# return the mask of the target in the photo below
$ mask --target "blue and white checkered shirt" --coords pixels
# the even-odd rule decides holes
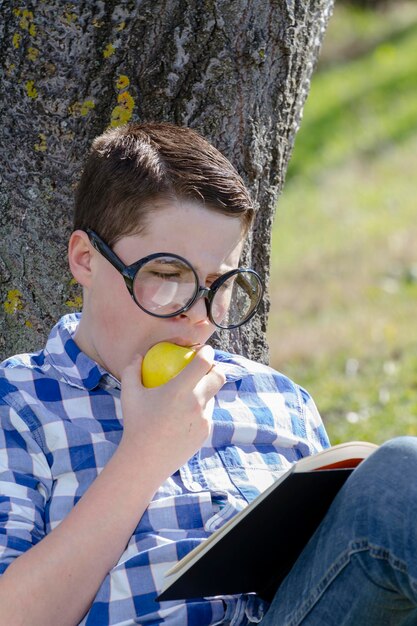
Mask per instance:
[[[215,398],[212,432],[202,449],[160,487],[143,515],[118,563],[106,576],[88,613],[81,624],[88,626],[165,624],[169,626],[205,626],[225,623],[236,625],[260,621],[265,610],[265,604],[254,594],[177,602],[155,602],[157,591],[161,589],[165,571],[250,502],[296,460],[328,446],[326,433],[311,397],[287,378],[268,367],[218,350],[215,357],[225,370],[227,382]],[[78,314],[63,317],[52,331],[44,351],[9,358],[0,367],[0,574],[17,557],[39,541],[62,521],[108,462],[120,441],[123,427],[119,382],[80,351],[73,339],[80,318]]]

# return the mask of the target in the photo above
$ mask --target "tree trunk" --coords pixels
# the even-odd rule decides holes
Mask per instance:
[[[81,293],[68,274],[65,249],[71,229],[73,191],[92,139],[109,126],[129,121],[169,121],[197,129],[227,156],[242,175],[259,210],[255,225],[244,252],[244,261],[259,271],[268,285],[271,229],[276,201],[282,185],[321,42],[332,7],[332,0],[95,0],[64,4],[57,0],[28,2],[24,9],[18,0],[0,0],[1,113],[0,230],[0,356],[41,348],[54,321],[64,313],[80,309]],[[269,302],[265,296],[260,314],[245,328],[215,337],[216,345],[267,363],[268,353],[265,336]]]

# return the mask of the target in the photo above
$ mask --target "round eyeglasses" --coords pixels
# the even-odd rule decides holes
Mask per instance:
[[[95,249],[120,272],[134,301],[144,312],[159,318],[169,318],[177,316],[189,310],[199,298],[205,298],[208,318],[217,328],[228,329],[237,328],[251,319],[258,309],[263,293],[263,285],[260,276],[252,269],[240,268],[234,269],[220,276],[208,287],[200,286],[196,271],[187,260],[176,254],[163,252],[149,255],[127,266],[94,231],[87,229],[86,233]]]

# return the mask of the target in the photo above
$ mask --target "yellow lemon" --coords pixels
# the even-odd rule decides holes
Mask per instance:
[[[142,364],[142,382],[145,387],[156,387],[164,384],[174,377],[195,357],[196,351],[191,348],[181,346],[168,342],[160,342],[151,347],[144,357]]]

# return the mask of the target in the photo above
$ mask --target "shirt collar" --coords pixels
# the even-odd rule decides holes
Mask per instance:
[[[68,384],[83,389],[92,390],[98,386],[103,376],[108,374],[105,369],[100,366],[92,359],[82,352],[76,343],[73,338],[79,323],[81,316],[80,312],[63,316],[59,322],[55,325],[50,334],[46,345],[45,352],[46,360],[60,375]]]
[[[219,350],[215,350],[215,358],[216,364],[223,372],[226,378],[226,382],[235,382],[240,380],[245,377],[248,373],[247,369],[241,365],[237,364],[235,355]]]

